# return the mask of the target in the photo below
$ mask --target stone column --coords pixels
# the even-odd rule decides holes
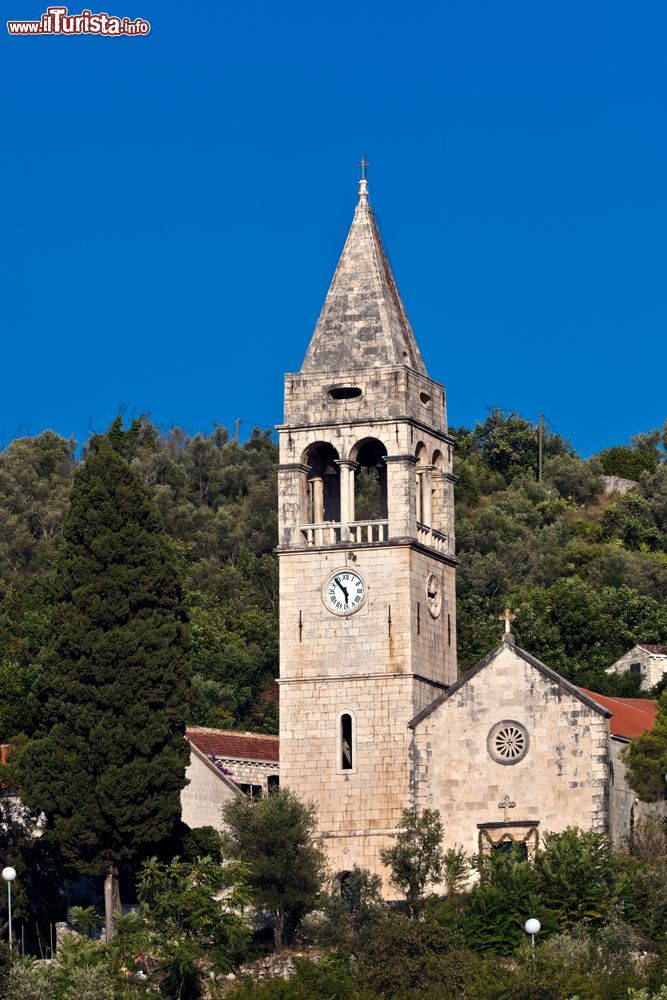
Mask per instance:
[[[433,499],[432,516],[433,520],[432,527],[436,530],[444,533],[448,533],[448,526],[446,520],[446,501],[445,494],[446,490],[445,475],[442,471],[435,468],[432,474],[432,487]]]
[[[434,467],[430,465],[424,467],[421,474],[422,514],[422,522],[431,529],[433,526],[432,491],[432,474]]]
[[[414,455],[397,455],[384,457],[387,464],[387,501],[389,526],[388,531],[388,538],[416,537],[416,480],[415,473],[416,459]]]
[[[355,473],[358,468],[358,463],[348,460],[336,460],[335,464],[340,468],[340,505],[341,541],[348,541],[350,536],[349,523],[354,520],[354,481]]]
[[[418,470],[415,478],[416,500],[416,521],[423,524],[422,498],[423,492],[423,474],[421,470]]]
[[[310,481],[312,485],[313,495],[313,522],[319,524],[323,523],[324,519],[324,506],[323,483],[323,476],[312,476]]]
[[[449,554],[455,555],[455,518],[454,485],[457,480],[456,476],[450,473],[443,473],[444,485],[444,530],[447,535],[447,550]]]

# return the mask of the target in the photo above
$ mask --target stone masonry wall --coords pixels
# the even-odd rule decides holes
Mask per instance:
[[[318,422],[338,425],[351,422],[372,422],[378,419],[391,420],[409,415],[421,420],[439,435],[448,434],[445,390],[442,385],[401,365],[337,373],[315,373],[311,374],[293,373],[285,375],[285,424],[297,425],[311,425]],[[362,395],[354,399],[335,400],[330,397],[329,390],[341,386],[353,386],[362,389]],[[422,395],[429,398],[427,402],[423,402]]]
[[[280,624],[281,679],[324,677],[341,679],[351,674],[397,674],[417,673],[441,684],[452,683],[456,676],[456,657],[455,584],[453,568],[408,545],[392,546],[378,545],[354,549],[355,561],[348,561],[348,567],[363,575],[367,588],[367,598],[359,611],[348,617],[332,615],[324,606],[321,591],[323,582],[332,571],[345,567],[349,554],[336,548],[306,549],[282,554],[280,562],[281,617]],[[433,619],[427,611],[426,582],[431,571],[439,575],[443,589],[443,607],[439,619]],[[405,723],[417,709],[410,697],[405,706]]]
[[[649,816],[662,817],[667,816],[667,802],[646,803],[641,801],[627,783],[625,766],[620,755],[621,751],[627,744],[626,740],[610,738],[609,745],[611,765],[611,784],[609,826],[610,837],[614,846],[619,846],[630,833],[633,827]]]
[[[220,831],[223,827],[221,811],[224,803],[238,794],[216,773],[214,765],[200,759],[195,753],[191,751],[191,759],[185,773],[189,783],[185,786],[181,793],[182,821],[190,827],[211,826]]]
[[[511,822],[539,821],[538,834],[577,826],[605,832],[608,822],[607,720],[518,656],[509,643],[487,665],[415,727],[413,751],[416,807],[440,809],[445,825],[445,847],[461,845],[469,852],[478,850],[480,823],[504,824],[504,814],[499,805],[506,795],[516,804],[508,813]],[[516,721],[527,729],[530,747],[524,759],[514,764],[497,764],[488,753],[487,738],[494,724],[506,720]],[[492,838],[497,839],[504,831],[494,828]]]
[[[661,654],[653,654],[639,646],[635,646],[607,669],[607,673],[618,673],[629,672],[632,663],[640,663],[642,680],[640,687],[642,691],[647,691],[660,682],[667,671],[667,655]]]
[[[402,809],[409,807],[409,737],[407,723],[413,696],[413,683],[410,677],[358,676],[332,681],[281,681],[281,782],[306,800],[314,802],[318,810],[320,834],[324,839],[332,875],[351,869],[354,863],[386,875],[379,861],[379,851],[391,842],[394,827],[399,824]],[[339,767],[339,717],[344,710],[354,717],[353,770],[341,771]]]

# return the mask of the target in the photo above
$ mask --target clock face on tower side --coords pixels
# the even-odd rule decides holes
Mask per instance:
[[[348,568],[344,568],[335,571],[328,576],[322,585],[322,599],[328,610],[337,615],[348,616],[359,610],[365,601],[367,591],[365,581],[359,573]]]
[[[430,574],[427,580],[427,604],[429,612],[432,617],[436,618],[440,615],[442,607],[442,589],[440,580],[434,574]]]

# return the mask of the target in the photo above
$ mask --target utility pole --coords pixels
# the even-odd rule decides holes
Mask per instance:
[[[241,418],[237,418],[235,421],[235,429],[234,440],[237,445],[239,441],[239,434],[240,428]]]
[[[542,479],[543,453],[543,421],[544,413],[539,413],[538,438],[538,472],[537,481],[541,483]]]

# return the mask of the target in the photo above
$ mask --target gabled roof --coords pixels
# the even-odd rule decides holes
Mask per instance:
[[[590,698],[611,713],[610,724],[610,735],[625,739],[631,739],[652,728],[655,723],[657,708],[657,701],[650,699],[622,698],[606,696],[580,689]]]
[[[247,732],[240,732],[203,727],[186,727],[186,735],[188,740],[206,755],[212,755],[218,758],[238,760],[279,761],[279,741],[277,736]]]
[[[228,774],[223,771],[210,759],[208,755],[201,751],[196,744],[190,741],[191,750],[191,754],[201,761],[211,772],[215,774],[222,783],[235,793],[243,794],[239,787]]]
[[[652,654],[657,655],[665,655],[667,651],[663,645],[659,644],[651,644],[641,643],[636,646]]]
[[[483,659],[465,673],[443,693],[414,717],[408,724],[410,728],[414,728],[488,665],[505,649],[509,648],[520,658],[532,666],[548,679],[562,688],[569,694],[585,704],[594,711],[607,717],[611,716],[611,711],[597,702],[585,692],[568,681],[529,653],[513,643],[504,641]]]
[[[360,182],[359,199],[348,236],[302,366],[301,372],[339,372],[394,365],[404,365],[426,376],[425,367],[382,244],[376,221],[368,199],[367,183],[365,179]]]

